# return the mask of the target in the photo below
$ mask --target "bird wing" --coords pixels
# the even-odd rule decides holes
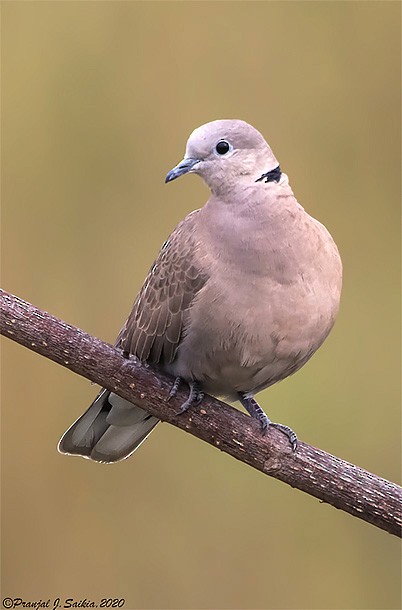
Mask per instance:
[[[164,244],[145,281],[135,301],[131,312],[116,341],[116,346],[122,348],[125,352],[135,355],[139,360],[154,363],[168,364],[173,361],[184,329],[185,313],[190,307],[195,296],[205,284],[208,278],[207,272],[201,269],[195,219],[198,209],[187,216],[176,228]]]

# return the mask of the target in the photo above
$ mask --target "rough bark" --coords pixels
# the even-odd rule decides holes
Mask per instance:
[[[402,489],[397,485],[301,441],[296,452],[292,451],[286,438],[278,431],[271,429],[267,435],[262,436],[257,422],[236,409],[207,395],[201,405],[180,416],[174,415],[186,397],[185,389],[169,402],[165,402],[173,380],[132,359],[126,360],[119,351],[110,345],[0,289],[1,306],[0,311],[1,334],[135,403],[139,404],[153,415],[186,431],[264,473],[286,483],[395,535],[401,536],[402,514]]]

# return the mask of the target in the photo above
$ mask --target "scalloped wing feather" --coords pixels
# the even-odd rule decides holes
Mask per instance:
[[[115,345],[136,356],[139,360],[169,365],[174,359],[183,333],[184,314],[190,307],[195,296],[205,284],[208,278],[206,271],[201,269],[196,260],[198,245],[195,219],[198,210],[188,215],[177,227],[164,244],[145,281],[134,304],[133,309],[118,337]]]

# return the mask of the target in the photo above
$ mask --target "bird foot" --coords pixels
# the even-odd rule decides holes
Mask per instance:
[[[186,401],[184,402],[179,410],[175,415],[179,415],[185,412],[192,407],[197,405],[201,403],[204,397],[204,392],[202,392],[199,382],[194,381],[188,383],[190,388],[190,392],[188,397]]]
[[[179,415],[185,412],[190,408],[199,404],[200,404],[204,397],[204,393],[201,391],[200,382],[194,381],[188,383],[190,388],[190,392],[188,397],[179,410],[175,415]],[[171,389],[167,398],[167,402],[176,396],[183,380],[181,377],[176,377]]]
[[[291,428],[283,424],[272,422],[271,421],[253,397],[246,393],[240,392],[238,394],[240,402],[250,415],[250,416],[259,421],[263,436],[267,433],[269,426],[275,428],[284,434],[288,439],[294,452],[296,450],[298,442],[297,436]]]
[[[270,421],[270,426],[277,429],[278,430],[284,434],[288,439],[291,445],[293,451],[296,451],[298,444],[298,439],[296,433],[288,426],[279,423],[271,422]]]

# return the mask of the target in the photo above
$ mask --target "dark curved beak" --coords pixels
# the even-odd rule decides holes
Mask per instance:
[[[184,158],[181,162],[170,171],[166,174],[165,183],[172,181],[186,173],[190,172],[195,165],[201,161],[198,159],[188,158]]]

